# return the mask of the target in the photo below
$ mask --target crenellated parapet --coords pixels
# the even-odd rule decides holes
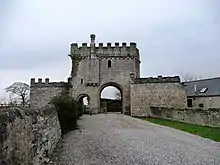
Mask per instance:
[[[178,76],[171,77],[167,77],[157,76],[159,77],[155,77],[141,78],[136,78],[132,80],[134,81],[130,82],[136,84],[151,83],[180,83],[181,81],[180,82],[180,77]]]
[[[56,96],[63,92],[67,92],[71,93],[72,83],[71,85],[72,79],[70,78],[68,78],[68,82],[50,82],[48,77],[44,79],[46,80],[42,81],[42,78],[38,78],[37,82],[36,80],[35,82],[35,78],[31,78],[30,85],[30,105],[35,108],[38,107],[38,108],[46,105],[50,103],[51,100]]]
[[[36,83],[35,78],[31,78],[30,85],[32,87],[65,87],[70,83],[66,82],[51,82],[50,83],[49,78],[45,78],[45,81],[42,81],[42,78],[38,78],[38,80]]]
[[[84,59],[92,54],[99,58],[116,58],[120,59],[120,57],[122,57],[122,58],[121,59],[125,59],[123,57],[131,58],[137,58],[139,61],[139,51],[135,42],[131,42],[128,44],[124,42],[120,44],[120,43],[117,42],[113,44],[109,42],[105,45],[102,43],[98,43],[97,47],[96,45],[93,41],[93,44],[88,45],[87,43],[82,43],[80,47],[77,43],[72,43],[71,45],[70,52],[69,56],[74,59],[80,59],[78,60]]]

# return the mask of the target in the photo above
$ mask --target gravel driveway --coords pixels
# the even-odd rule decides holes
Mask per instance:
[[[131,117],[118,114],[98,114],[100,115],[85,116],[79,121],[81,127],[79,130],[73,131],[64,136],[61,143],[62,147],[59,152],[59,160],[58,164],[67,165],[135,165],[196,165],[220,165],[220,143],[184,132],[166,127],[157,125]]]

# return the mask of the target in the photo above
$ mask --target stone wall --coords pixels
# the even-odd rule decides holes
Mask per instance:
[[[203,96],[199,97],[188,97],[188,99],[192,99],[192,108],[199,108],[199,104],[203,104],[204,108],[203,106],[203,109],[214,108],[220,108],[220,96],[212,96],[208,97]]]
[[[47,78],[46,77],[45,82],[42,82],[42,78],[38,79],[38,83],[37,81],[36,83],[34,78],[31,79],[30,94],[30,106],[33,108],[40,108],[47,105],[51,100],[53,97],[61,93],[62,91],[67,89],[68,85],[68,83],[64,82],[49,82],[49,79]]]
[[[61,137],[61,131],[59,122],[57,114],[53,107],[46,106],[46,107],[36,110],[30,109],[10,108],[1,109],[0,112],[0,164],[9,165],[28,165],[32,164],[35,165],[39,165],[46,161],[47,155],[51,154],[57,143]]]
[[[89,96],[90,100],[90,107],[93,113],[97,113],[100,108],[100,92],[106,84],[112,85],[116,84],[115,87],[120,88],[123,93],[123,112],[125,113],[129,111],[130,114],[130,73],[134,73],[136,77],[140,77],[140,62],[139,51],[136,43],[132,42],[130,44],[122,43],[120,46],[118,42],[114,44],[108,43],[104,47],[103,43],[99,43],[97,47],[95,44],[95,35],[91,35],[91,42],[89,47],[88,44],[84,43],[79,47],[77,43],[72,43],[70,47],[70,53],[69,55],[72,61],[72,69],[71,73],[72,79],[72,93],[73,97],[77,97],[83,94]],[[109,62],[111,63],[111,67],[108,66]]]
[[[131,108],[131,115],[134,116],[147,116],[149,113],[149,107],[152,106],[159,106],[168,107],[183,108],[187,106],[186,92],[183,86],[180,82],[180,81],[179,77],[163,77],[159,76],[158,78],[141,78],[133,80],[133,81],[130,86]]]
[[[150,116],[153,117],[168,119],[174,120],[177,121],[186,122],[201,125],[215,127],[220,127],[220,109],[210,109],[206,110],[200,109],[181,109],[162,107],[150,107]]]

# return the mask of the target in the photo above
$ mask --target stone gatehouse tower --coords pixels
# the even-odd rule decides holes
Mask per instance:
[[[79,99],[86,96],[89,98],[89,102],[90,108],[93,113],[97,113],[100,109],[100,102],[101,92],[105,87],[109,86],[113,86],[120,90],[122,95],[122,99],[123,113],[130,113],[130,88],[131,76],[139,78],[140,76],[140,64],[139,51],[135,43],[131,42],[128,46],[125,42],[119,47],[119,43],[115,43],[112,47],[111,43],[107,43],[107,46],[104,46],[102,42],[96,45],[95,40],[95,35],[93,34],[90,36],[91,40],[89,47],[86,42],[81,44],[83,45],[79,47],[77,43],[71,43],[70,53],[69,55],[72,61],[71,81],[72,85],[72,94],[75,98]]]

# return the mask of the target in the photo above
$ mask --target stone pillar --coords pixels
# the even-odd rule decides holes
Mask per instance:
[[[97,97],[91,97],[90,99],[90,103],[89,108],[90,106],[90,112],[91,110],[92,114],[97,114],[99,110],[99,106],[97,104],[98,100],[97,102]]]

